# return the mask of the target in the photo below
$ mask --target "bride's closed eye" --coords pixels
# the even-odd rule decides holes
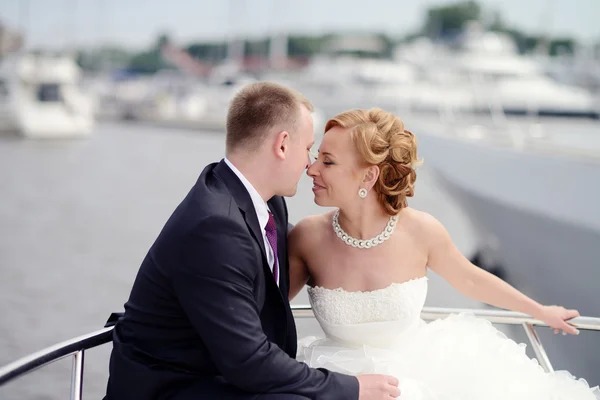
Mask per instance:
[[[319,151],[315,152],[311,149],[308,149],[309,157],[311,157],[315,162],[318,160],[319,156]],[[334,163],[327,158],[325,158],[325,160],[323,162],[324,165],[333,165]]]

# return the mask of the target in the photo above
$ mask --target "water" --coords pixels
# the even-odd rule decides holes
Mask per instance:
[[[101,328],[112,311],[122,311],[140,262],[170,214],[195,182],[201,170],[207,163],[220,160],[224,153],[224,134],[159,128],[132,124],[101,124],[90,140],[58,141],[28,141],[13,137],[0,137],[0,366],[57,342]],[[444,224],[462,253],[470,255],[475,245],[470,228],[458,208],[434,183],[425,164],[418,172],[415,198],[409,202],[412,207],[431,213]],[[71,362],[70,357],[0,388],[0,399],[25,399],[46,400],[68,398]],[[84,398],[100,399],[105,391],[110,344],[86,353]],[[427,306],[460,307],[481,307],[478,303],[464,298],[436,276],[432,274]],[[310,178],[303,176],[296,196],[287,200],[291,222],[295,223],[304,216],[325,211],[313,203]],[[319,333],[316,321],[299,320],[299,337]],[[306,293],[302,292],[293,303],[308,304]]]

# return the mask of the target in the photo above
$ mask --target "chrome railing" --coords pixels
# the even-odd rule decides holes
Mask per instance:
[[[82,400],[82,395],[85,351],[112,341],[112,335],[113,325],[97,331],[68,340],[54,345],[22,358],[0,368],[0,386],[37,369],[69,356],[73,356],[73,364],[71,378],[71,400]],[[425,307],[420,315],[423,320],[428,321],[446,317],[452,314],[469,313],[475,316],[489,321],[494,324],[521,325],[524,329],[540,364],[546,371],[552,372],[553,368],[548,357],[534,328],[535,326],[547,327],[546,324],[525,314],[507,311],[495,310],[480,310],[445,308]],[[578,317],[568,321],[570,324],[580,330],[589,330],[600,331],[600,318],[584,317]],[[310,318],[314,317],[311,307],[307,305],[292,305],[293,314],[295,318]]]
[[[113,326],[106,328],[61,342],[24,357],[0,368],[0,387],[12,380],[69,356],[73,356],[73,364],[71,378],[71,392],[70,399],[75,400],[80,400],[82,397],[84,364],[84,351],[112,341],[112,334]]]

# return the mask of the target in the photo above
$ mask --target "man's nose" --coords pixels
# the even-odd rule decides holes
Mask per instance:
[[[317,164],[315,160],[315,162],[310,162],[310,159],[309,162],[306,173],[307,173],[308,176],[313,177],[316,175],[317,171],[316,164]]]
[[[312,166],[313,162],[311,161],[311,157],[309,153],[307,156],[307,163],[305,167],[307,170]]]

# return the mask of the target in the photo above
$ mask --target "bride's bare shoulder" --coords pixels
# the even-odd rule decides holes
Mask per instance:
[[[445,229],[439,220],[427,212],[420,211],[406,206],[401,212],[406,224],[414,234],[425,240],[429,240],[436,237],[445,232]]]
[[[303,243],[312,242],[316,240],[319,240],[326,231],[325,230],[331,223],[333,211],[326,213],[308,216],[300,220],[291,230],[289,236],[289,241],[298,241]]]
[[[408,207],[405,207],[401,212],[401,218],[405,220],[406,225],[415,230],[415,232],[426,234],[441,227],[441,223],[433,216],[431,214]]]

